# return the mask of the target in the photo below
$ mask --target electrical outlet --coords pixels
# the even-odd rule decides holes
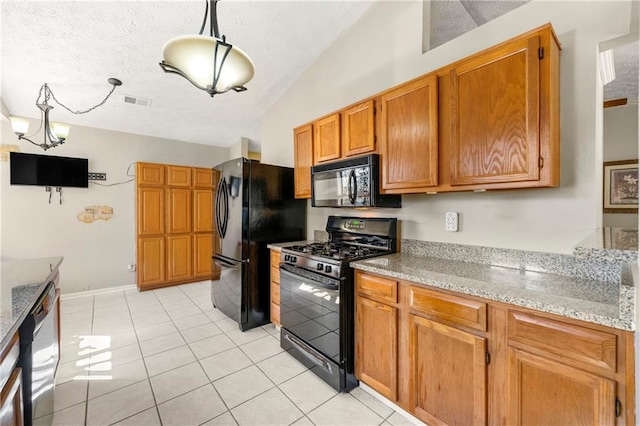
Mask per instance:
[[[107,173],[95,173],[89,172],[88,175],[88,180],[96,180],[105,181],[107,177],[106,174]]]
[[[127,268],[129,272],[135,272],[136,270],[136,265],[134,264],[129,264]]]
[[[445,217],[445,227],[446,231],[457,232],[458,230],[458,213],[456,212],[446,212]]]

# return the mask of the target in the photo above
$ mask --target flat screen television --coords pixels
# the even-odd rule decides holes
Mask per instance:
[[[63,187],[77,187],[88,188],[88,159],[33,154],[10,152],[10,181],[11,185],[29,185]]]

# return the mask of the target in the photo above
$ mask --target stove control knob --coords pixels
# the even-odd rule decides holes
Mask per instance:
[[[321,271],[323,270],[324,266],[322,263],[318,263],[316,267],[317,269],[317,270]]]
[[[291,256],[287,254],[287,255],[284,256],[284,258],[285,262],[290,261],[290,258]]]
[[[297,257],[295,256],[290,256],[290,261],[294,263],[297,261]]]
[[[332,269],[330,265],[326,265],[324,270],[325,270],[326,273],[330,273]]]

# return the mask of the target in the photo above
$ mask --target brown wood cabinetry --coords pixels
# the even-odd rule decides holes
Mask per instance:
[[[314,164],[327,161],[335,160],[341,158],[340,118],[340,114],[336,113],[317,121],[313,125],[315,132],[313,140],[314,154]]]
[[[22,370],[17,366],[19,354],[19,340],[17,332],[11,339],[0,355],[0,426],[20,426],[24,425],[23,414],[22,385],[21,376]]]
[[[356,271],[355,367],[358,379],[428,424],[440,425],[523,424],[538,425],[559,424],[635,425],[633,333],[465,295],[457,294],[363,272]]]
[[[343,157],[362,155],[375,151],[376,134],[375,133],[375,101],[371,99],[366,101],[345,109],[342,113],[343,126],[342,147]]]
[[[381,188],[383,192],[424,192],[438,184],[438,117],[437,113],[438,103],[437,78],[435,74],[431,74],[384,93],[381,97],[381,128],[380,132],[381,178]]]
[[[157,185],[162,186],[165,182],[165,166],[161,164],[150,163],[146,163],[138,162],[136,169],[136,179],[137,185]]]
[[[311,198],[311,167],[313,163],[313,126],[310,124],[294,129],[294,178],[295,198]]]
[[[146,172],[147,178],[144,182],[152,181],[152,186],[137,180],[137,262],[138,266],[137,280],[138,288],[144,290],[182,283],[215,278],[219,276],[219,269],[214,268],[211,258],[218,239],[213,232],[213,202],[215,191],[213,184],[215,175],[211,169],[147,163],[137,163],[137,177]],[[163,176],[163,178],[154,180],[149,177]]]
[[[270,264],[271,268],[270,273],[270,283],[271,305],[271,322],[278,326],[281,326],[280,315],[280,272],[279,268],[280,258],[280,251],[273,249],[270,252]]]

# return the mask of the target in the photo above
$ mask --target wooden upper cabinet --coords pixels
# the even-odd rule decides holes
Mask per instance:
[[[194,187],[211,188],[213,185],[213,176],[212,169],[204,168],[193,168],[192,179],[193,185]]]
[[[165,229],[165,195],[164,188],[160,187],[138,187],[137,194],[137,233],[139,236],[160,235],[164,233]]]
[[[192,169],[193,168],[184,166],[177,166],[169,165],[166,167],[167,173],[167,185],[171,186],[186,187],[191,187]]]
[[[193,189],[193,232],[211,232],[213,228],[213,190],[209,189]]]
[[[336,160],[341,157],[340,117],[340,113],[336,113],[319,120],[314,123],[315,136],[313,141],[314,153],[314,164],[327,161]]]
[[[509,362],[507,402],[507,425],[616,425],[615,408],[616,404],[615,381],[571,367],[571,366],[540,357],[509,347]]]
[[[170,188],[166,190],[167,192],[167,233],[171,234],[182,233],[189,233],[192,229],[192,212],[191,189],[176,188]]]
[[[438,185],[438,103],[437,78],[435,74],[430,74],[384,93],[381,97],[381,112],[380,147],[382,182],[382,191],[397,190],[393,192],[424,192],[428,188]]]
[[[136,177],[138,185],[164,185],[165,179],[165,167],[163,164],[147,163],[138,162],[136,165]]]
[[[539,59],[540,38],[537,34],[528,38],[516,41],[480,56],[458,64],[451,72],[450,84],[451,108],[451,185],[461,185],[539,180],[540,146],[539,128],[540,124],[540,86]]]
[[[375,151],[375,103],[373,99],[343,110],[343,133],[342,144],[344,157],[364,154]]]
[[[294,176],[295,198],[311,198],[311,167],[313,163],[313,126],[310,124],[294,129]]]

